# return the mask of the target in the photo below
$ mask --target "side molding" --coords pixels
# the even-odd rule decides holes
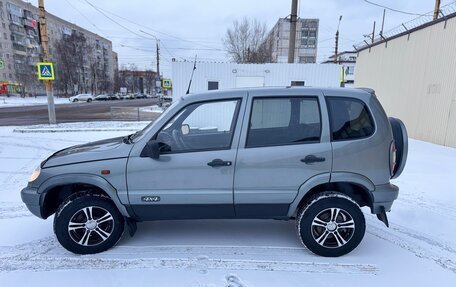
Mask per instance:
[[[47,191],[56,186],[70,184],[90,184],[96,186],[106,192],[111,199],[112,199],[116,206],[123,216],[130,217],[130,215],[125,207],[121,202],[117,194],[117,190],[106,180],[99,176],[91,174],[64,174],[56,176],[50,178],[41,184],[38,190],[38,194],[41,194],[40,199],[40,205],[42,206],[46,196]]]

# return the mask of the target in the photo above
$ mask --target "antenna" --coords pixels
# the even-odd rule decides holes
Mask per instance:
[[[197,55],[195,55],[194,65],[193,68],[191,76],[188,87],[186,94],[189,94],[190,93],[190,89],[192,81],[192,80],[194,73],[195,69],[196,71],[196,63]]]

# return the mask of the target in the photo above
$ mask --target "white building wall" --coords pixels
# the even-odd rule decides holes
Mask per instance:
[[[388,115],[400,118],[405,122],[410,136],[414,138],[448,146],[456,147],[456,16],[447,20],[400,37],[359,52],[357,60],[355,76],[355,85],[359,87],[369,87],[374,89]]]
[[[291,81],[305,81],[305,86],[336,87],[340,87],[340,66],[329,64],[287,64],[283,63],[259,64],[214,63],[197,63],[190,91],[192,93],[202,92],[208,90],[208,81],[219,81],[219,89],[226,89],[246,87],[254,87],[263,86],[267,87],[276,86],[287,86],[291,85]],[[172,62],[173,97],[179,97],[185,94],[187,90],[193,67],[193,63],[189,62]]]

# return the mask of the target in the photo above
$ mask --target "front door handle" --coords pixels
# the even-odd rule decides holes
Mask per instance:
[[[300,160],[302,162],[306,164],[311,164],[317,162],[324,162],[325,160],[325,158],[323,157],[318,157],[314,155],[307,155],[306,157]]]
[[[231,166],[232,164],[232,162],[230,161],[225,161],[221,159],[216,159],[212,160],[213,161],[207,163],[207,165],[212,167],[223,166]]]

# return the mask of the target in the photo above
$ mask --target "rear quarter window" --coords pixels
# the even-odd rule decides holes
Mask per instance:
[[[330,119],[331,132],[333,141],[338,141],[358,139],[366,138],[372,135],[375,130],[374,122],[371,114],[365,103],[360,100],[351,98],[343,98],[329,97],[326,99],[328,107]]]

